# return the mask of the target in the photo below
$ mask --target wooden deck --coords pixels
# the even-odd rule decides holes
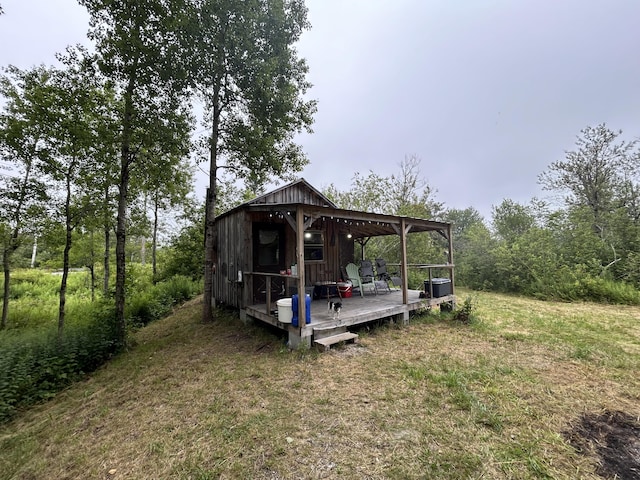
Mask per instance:
[[[272,306],[272,314],[268,315],[266,311],[266,304],[252,305],[247,307],[246,311],[247,315],[265,322],[292,333],[297,332],[302,337],[317,337],[336,329],[362,324],[390,317],[408,320],[409,312],[447,302],[455,302],[455,295],[449,295],[435,299],[419,298],[420,290],[408,290],[408,304],[402,304],[402,293],[399,289],[389,292],[376,294],[365,294],[364,299],[359,295],[341,299],[333,296],[332,301],[342,301],[342,309],[339,316],[334,317],[333,312],[328,311],[328,302],[325,298],[311,301],[311,323],[306,325],[301,329],[290,324],[279,322],[274,312],[277,308],[275,302]]]

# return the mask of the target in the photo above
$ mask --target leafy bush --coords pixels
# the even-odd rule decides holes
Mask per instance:
[[[117,352],[119,345],[116,340],[114,307],[111,303],[99,302],[72,302],[73,308],[69,309],[63,337],[58,339],[57,328],[53,326],[50,317],[46,327],[5,330],[0,337],[0,422],[5,421],[21,408],[48,398],[83,375],[96,369]],[[132,325],[143,325],[167,315],[173,306],[190,298],[202,291],[202,284],[185,277],[178,276],[153,286],[143,280],[138,280],[135,285],[143,290],[136,293],[132,292],[127,301],[127,317]],[[25,326],[43,324],[33,319],[24,319]],[[37,309],[29,314],[38,316],[42,311]]]
[[[133,325],[144,325],[161,318],[168,314],[173,306],[191,298],[202,291],[201,282],[197,282],[183,276],[175,276],[168,280],[150,287],[143,292],[136,295],[129,299],[127,305],[127,316]]]
[[[85,322],[68,325],[62,339],[58,339],[56,330],[52,328],[36,330],[7,332],[0,339],[0,422],[8,419],[20,408],[48,398],[84,374],[95,370],[114,354],[118,347],[115,337],[113,309],[100,304],[94,310],[94,318]]]
[[[179,235],[173,238],[169,247],[163,249],[159,252],[161,269],[158,276],[162,279],[168,279],[176,275],[186,276],[195,280],[202,279],[204,268],[204,258],[202,247],[204,240],[204,232],[201,223],[197,222],[182,229]]]
[[[575,297],[579,299],[604,303],[625,304],[640,304],[640,292],[633,286],[623,282],[615,281],[599,277],[585,276],[570,286],[568,286]]]
[[[467,296],[462,305],[453,312],[453,319],[462,323],[471,323],[473,320],[475,308],[475,302],[471,296]]]

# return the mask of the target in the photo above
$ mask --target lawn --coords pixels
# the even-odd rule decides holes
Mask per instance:
[[[264,326],[245,326],[230,313],[222,313],[216,324],[200,324],[201,304],[192,300],[173,314],[134,333],[132,348],[86,379],[46,402],[20,414],[13,422],[0,427],[0,479],[94,479],[325,478],[399,479],[532,478],[640,478],[640,307],[542,302],[518,297],[482,293],[474,295],[477,313],[472,324],[461,324],[434,314],[413,318],[408,327],[387,326],[360,330],[360,344],[342,346],[321,354],[312,351],[288,351],[282,338]]]

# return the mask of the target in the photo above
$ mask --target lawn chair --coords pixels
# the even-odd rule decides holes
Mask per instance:
[[[396,273],[389,273],[387,269],[387,265],[385,260],[381,258],[376,258],[376,271],[378,279],[385,282],[387,288],[391,291],[391,287],[389,286],[389,282],[395,287],[401,288],[401,280],[400,276]]]
[[[362,298],[364,295],[364,287],[369,287],[373,289],[374,293],[378,294],[377,293],[375,282],[375,279],[373,275],[373,268],[370,261],[369,264],[371,267],[371,274],[366,276],[361,274],[362,273],[355,264],[351,263],[347,264],[346,268],[347,274],[354,288],[358,287]]]
[[[369,260],[362,260],[360,267],[359,272],[363,285],[373,284],[373,288],[376,295],[378,293],[377,289],[376,280],[374,272],[374,268],[372,262]]]

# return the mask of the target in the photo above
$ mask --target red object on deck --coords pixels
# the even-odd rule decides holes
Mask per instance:
[[[348,298],[352,297],[352,284],[348,283],[338,283],[338,287],[340,294],[341,298]]]

